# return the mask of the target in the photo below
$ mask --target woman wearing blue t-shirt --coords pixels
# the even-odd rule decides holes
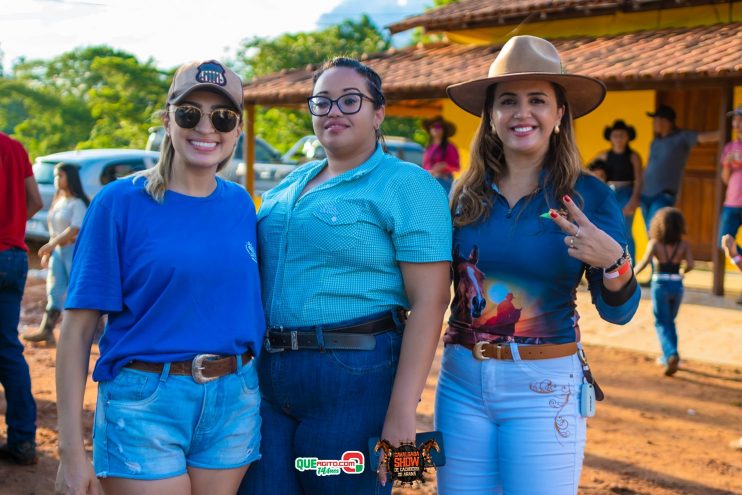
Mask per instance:
[[[433,358],[449,296],[451,221],[444,191],[426,171],[384,152],[380,132],[385,110],[381,79],[374,71],[353,59],[335,58],[315,74],[313,92],[308,102],[316,135],[326,151],[327,159],[302,165],[263,197],[258,219],[264,309],[269,327],[266,348],[258,363],[262,395],[262,459],[248,473],[240,493],[320,494],[324,495],[390,493],[391,483],[380,489],[376,474],[363,466],[370,438],[380,436],[394,444],[415,439],[417,406]],[[299,458],[359,461],[358,467],[332,476],[313,469],[297,468]]]
[[[100,493],[96,476],[108,495],[151,493],[234,495],[248,465],[259,457],[260,425],[257,374],[253,357],[259,351],[264,333],[256,249],[256,217],[253,203],[244,189],[215,175],[230,159],[239,136],[243,96],[240,77],[217,61],[186,64],[175,73],[162,120],[167,133],[158,165],[142,173],[107,185],[93,200],[80,230],[57,357],[60,463],[57,480],[57,493]],[[93,437],[93,469],[85,453],[82,426],[82,404],[91,344],[100,313],[109,314],[92,379],[99,382]]]
[[[591,415],[589,369],[583,369],[575,299],[577,286],[586,271],[593,302],[603,319],[621,324],[631,320],[641,296],[623,246],[626,242],[621,211],[608,185],[582,171],[571,120],[592,111],[602,100],[606,91],[601,81],[562,73],[559,54],[547,40],[529,36],[516,36],[506,43],[490,68],[489,77],[448,87],[448,95],[459,107],[482,118],[474,141],[471,163],[452,194],[454,217],[453,255],[454,293],[436,397],[435,421],[444,438],[447,464],[439,470],[438,487],[441,494],[488,493],[565,495],[577,492],[585,442],[586,416]]]

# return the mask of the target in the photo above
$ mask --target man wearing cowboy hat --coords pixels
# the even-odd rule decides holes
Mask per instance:
[[[725,235],[735,238],[742,223],[742,105],[726,114],[732,118],[732,128],[736,135],[736,139],[726,144],[721,155],[722,172],[721,176],[722,180],[727,187],[720,220],[719,239],[720,244]],[[742,293],[736,300],[736,304],[742,304]],[[742,252],[742,248],[737,245],[737,252]]]
[[[675,205],[682,181],[684,171],[691,149],[699,143],[719,142],[720,136],[719,131],[709,132],[701,132],[676,128],[676,114],[673,108],[667,105],[659,105],[654,112],[647,112],[648,116],[653,118],[653,127],[655,138],[651,143],[648,162],[645,170],[641,194],[641,208],[647,230],[655,213],[661,208]]]

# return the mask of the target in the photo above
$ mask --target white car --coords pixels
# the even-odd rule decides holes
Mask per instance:
[[[47,222],[48,209],[54,196],[54,169],[57,164],[62,162],[78,166],[83,189],[88,198],[92,199],[102,187],[116,179],[153,166],[157,163],[159,153],[141,150],[125,149],[92,149],[90,150],[69,151],[38,157],[33,166],[34,176],[39,188],[43,203],[43,208],[27,221],[26,230],[26,239],[38,242],[48,242],[49,234]]]

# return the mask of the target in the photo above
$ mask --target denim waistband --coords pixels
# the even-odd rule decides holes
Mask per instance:
[[[684,277],[680,274],[660,273],[656,273],[652,275],[652,280],[657,281],[682,281]]]
[[[271,331],[294,332],[306,332],[329,331],[353,325],[361,324],[379,319],[387,316],[391,316],[395,324],[395,330],[402,330],[404,327],[404,322],[400,314],[404,312],[404,308],[395,308],[395,309],[343,321],[306,326],[300,326],[292,327],[269,325],[267,330]]]

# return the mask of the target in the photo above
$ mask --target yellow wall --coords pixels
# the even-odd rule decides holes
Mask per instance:
[[[632,13],[623,13],[585,18],[585,17],[561,20],[549,20],[524,23],[516,26],[512,25],[455,31],[449,31],[445,33],[449,41],[465,44],[484,44],[503,43],[513,36],[526,34],[554,39],[579,36],[604,36],[637,31],[659,29],[673,27],[690,27],[742,21],[742,2],[734,2],[731,7],[727,4],[720,4]]]
[[[447,99],[442,102],[442,113],[443,118],[455,124],[457,129],[456,133],[451,140],[457,147],[459,152],[462,171],[468,167],[470,158],[470,148],[471,142],[475,135],[480,121],[480,119],[456,106],[451,100]]]

